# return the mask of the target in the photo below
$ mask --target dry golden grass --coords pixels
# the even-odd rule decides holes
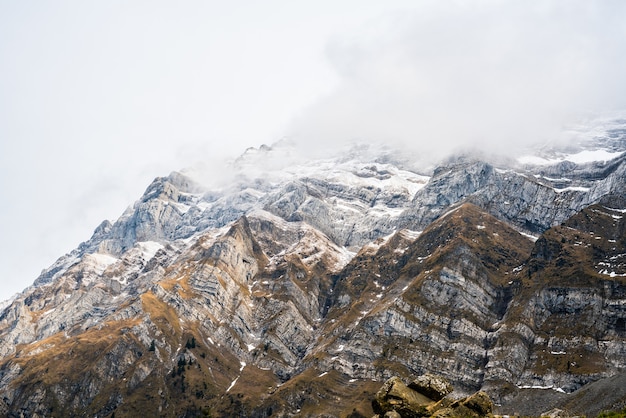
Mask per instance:
[[[152,292],[148,292],[141,295],[142,306],[144,311],[149,315],[153,323],[155,323],[165,334],[180,338],[182,331],[180,322],[176,311],[169,305],[159,299]]]
[[[166,279],[158,282],[158,285],[162,287],[165,291],[169,292],[176,291],[180,297],[187,300],[199,297],[199,295],[195,292],[194,292],[189,283],[189,276],[184,276],[182,277],[175,277]]]
[[[64,379],[72,380],[95,364],[100,356],[109,351],[112,346],[118,343],[120,338],[134,339],[131,333],[126,332],[138,323],[140,319],[132,319],[124,321],[108,322],[101,327],[90,329],[74,337],[67,337],[62,331],[43,340],[27,345],[18,347],[15,355],[7,360],[18,364],[23,368],[23,372],[11,383],[15,385],[30,384],[41,382],[47,385],[55,384]]]
[[[300,416],[317,416],[331,411],[338,416],[344,417],[355,411],[357,411],[366,416],[373,416],[371,402],[376,392],[380,389],[381,383],[368,380],[350,381],[349,377],[333,370],[323,375],[317,369],[308,369],[286,382],[262,403],[266,408],[271,406],[278,409],[285,408],[287,399],[300,405]]]
[[[44,314],[48,311],[50,310],[48,309],[41,309],[43,310],[35,311],[28,311],[29,316],[30,314],[31,319],[31,323],[36,324],[42,316]]]

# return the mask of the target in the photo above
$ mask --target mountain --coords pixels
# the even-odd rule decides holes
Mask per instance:
[[[44,270],[34,283],[0,308],[0,416],[253,416],[372,416],[372,396],[392,375],[406,378],[430,372],[446,377],[459,397],[484,389],[503,413],[538,414],[559,407],[575,415],[625,407],[626,343],[626,153],[626,121],[614,121],[607,129],[566,147],[544,148],[534,155],[510,159],[465,154],[453,156],[431,169],[412,165],[411,155],[380,147],[356,146],[333,158],[309,160],[295,157],[288,143],[248,150],[232,164],[226,181],[208,187],[201,170],[177,172],[154,180],[145,193],[114,222],[103,221],[88,240]],[[588,401],[599,391],[603,393],[603,403]]]

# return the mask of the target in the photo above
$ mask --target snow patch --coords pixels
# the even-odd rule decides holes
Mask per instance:
[[[624,152],[612,152],[602,149],[597,150],[585,150],[575,154],[571,154],[564,157],[564,160],[573,162],[577,164],[583,164],[591,162],[606,162],[621,156]]]
[[[538,237],[524,232],[519,232],[521,235],[529,239],[533,242],[536,242],[538,239]]]
[[[569,161],[578,164],[583,164],[595,162],[606,162],[612,160],[620,156],[625,152],[611,152],[607,150],[600,149],[598,150],[586,150],[573,154],[566,154],[559,157],[550,159],[529,155],[519,157],[517,161],[522,164],[541,166],[551,165],[560,163],[564,161]]]
[[[573,181],[571,179],[562,177],[563,178],[553,178],[545,176],[539,176],[549,181],[554,182],[569,182]]]
[[[533,385],[526,385],[522,386],[518,386],[519,389],[539,389],[546,390],[548,389],[556,391],[562,393],[566,393],[562,388],[554,387],[553,385],[549,386]]]
[[[422,233],[424,231],[416,231],[408,229],[403,229],[399,231],[399,234],[404,238],[413,241],[419,237]]]
[[[240,376],[236,377],[238,378],[235,378],[228,388],[227,387],[226,393],[228,393],[234,386],[238,380]]]
[[[443,219],[451,214],[455,212],[459,209],[460,209],[460,205],[459,207],[457,207],[448,211],[439,217],[439,219]]]
[[[612,278],[619,277],[626,277],[626,274],[619,274],[614,271],[610,271],[605,269],[606,270],[603,270],[599,271],[599,274],[606,275]]]
[[[524,265],[519,265],[521,266],[516,267],[511,271],[514,273],[518,273],[523,269]]]
[[[186,205],[178,202],[168,201],[170,202],[165,202],[166,206],[168,204],[173,206],[179,213],[184,214],[188,212],[191,207],[190,205]]]
[[[563,189],[553,188],[553,190],[557,193],[561,193],[569,191],[583,192],[587,192],[591,189],[587,187],[575,186],[569,186],[571,187],[561,188]]]
[[[604,206],[605,209],[615,212],[622,213],[626,213],[626,209],[622,209],[612,208]]]
[[[101,275],[110,265],[114,264],[119,261],[119,259],[107,254],[93,253],[85,256],[85,261],[87,261],[91,267],[93,267],[94,271],[97,275]]]
[[[137,247],[141,250],[143,256],[146,261],[152,259],[159,250],[163,248],[163,244],[153,241],[143,241],[137,243]]]

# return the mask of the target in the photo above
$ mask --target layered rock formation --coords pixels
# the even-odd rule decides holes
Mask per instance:
[[[249,174],[255,159],[270,158],[277,150],[267,147],[236,162],[249,173],[218,189],[207,189],[182,173],[156,179],[142,197],[115,222],[103,222],[86,242],[56,262],[0,312],[0,415],[9,416],[201,416],[373,416],[371,399],[387,379],[435,373],[446,378],[463,398],[483,389],[503,412],[524,412],[523,394],[544,390],[546,407],[569,401],[587,384],[611,381],[624,372],[626,348],[626,248],[624,182],[626,162],[620,155],[608,162],[531,166],[463,157],[448,161],[426,177],[388,154],[354,152],[347,157],[286,167],[254,177]],[[606,408],[623,403],[626,394],[616,387]],[[445,386],[424,395],[433,400],[448,390]],[[409,388],[435,387],[424,380],[409,384]]]

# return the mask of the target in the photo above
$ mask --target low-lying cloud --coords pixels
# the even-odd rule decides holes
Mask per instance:
[[[483,150],[499,153],[514,150],[532,143],[558,140],[565,127],[586,117],[626,108],[626,25],[626,3],[620,1],[543,0],[521,2],[489,1],[424,3],[421,9],[394,15],[373,24],[351,40],[335,40],[328,47],[329,60],[341,78],[339,86],[334,92],[302,112],[289,128],[289,136],[310,151],[322,152],[346,141],[375,141],[409,146],[423,159],[436,159],[454,150],[478,147]]]

